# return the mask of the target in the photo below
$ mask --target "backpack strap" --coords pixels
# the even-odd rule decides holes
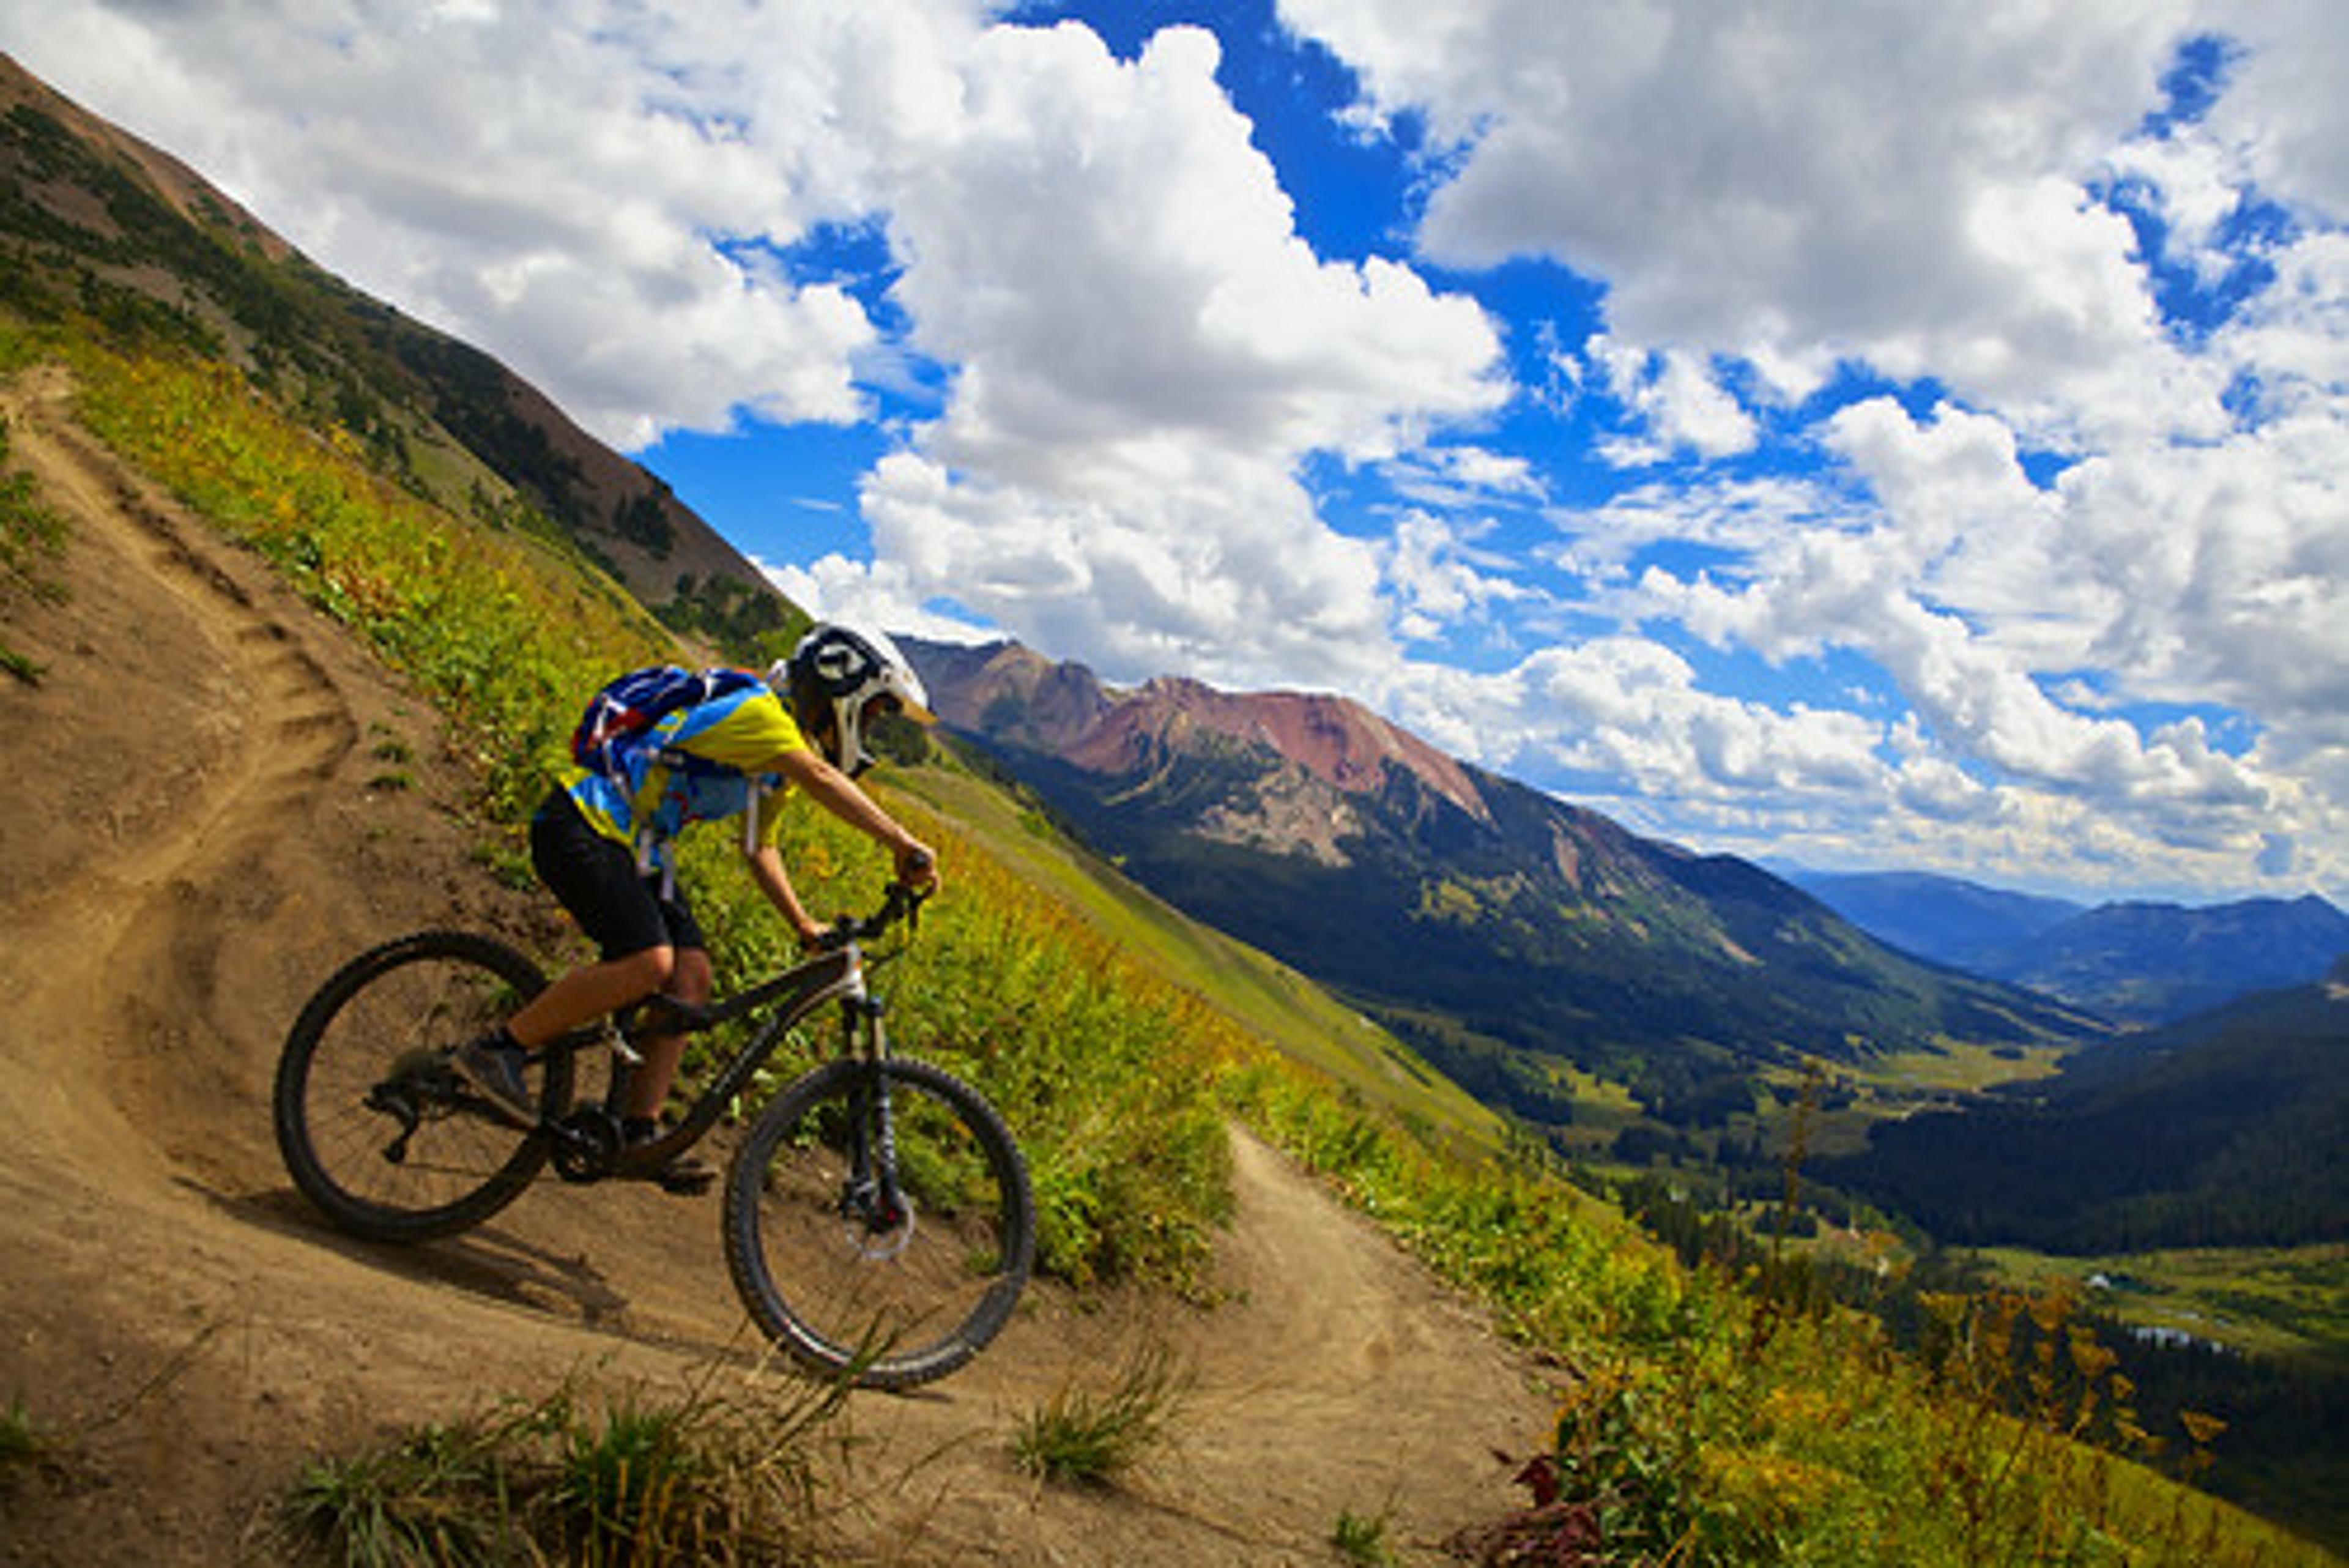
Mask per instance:
[[[775,792],[765,774],[746,774],[749,782],[749,797],[743,813],[744,824],[742,852],[746,857],[755,853],[759,846],[761,829]]]

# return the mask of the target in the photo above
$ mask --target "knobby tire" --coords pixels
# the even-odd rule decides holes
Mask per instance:
[[[428,931],[387,943],[350,961],[325,982],[300,1012],[283,1047],[275,1080],[273,1115],[282,1157],[297,1189],[341,1230],[364,1239],[408,1243],[456,1233],[479,1224],[513,1200],[537,1175],[551,1152],[544,1137],[496,1121],[450,1082],[444,1052],[497,1025],[545,985],[544,976],[529,958],[494,939],[465,932]],[[574,1061],[559,1053],[538,1070],[542,1110],[551,1117],[570,1106]],[[397,1106],[415,1109],[418,1123],[403,1143]]]
[[[977,1091],[942,1068],[898,1057],[883,1064],[842,1059],[821,1065],[785,1089],[760,1116],[730,1164],[723,1226],[730,1270],[750,1316],[775,1343],[816,1371],[878,1388],[904,1388],[930,1381],[959,1368],[989,1343],[1009,1319],[1033,1264],[1034,1206],[1023,1158],[999,1116]],[[911,1227],[882,1227],[845,1200],[854,1127],[865,1120],[876,1074],[886,1074],[894,1114],[897,1164],[912,1212]]]

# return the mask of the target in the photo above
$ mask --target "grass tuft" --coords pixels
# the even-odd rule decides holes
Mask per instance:
[[[810,1554],[817,1521],[812,1442],[845,1401],[846,1384],[795,1385],[781,1398],[719,1397],[705,1386],[673,1398],[652,1398],[636,1389],[591,1400],[570,1382],[536,1403],[508,1402],[481,1416],[411,1430],[372,1450],[312,1464],[285,1500],[279,1517],[286,1533],[352,1568],[554,1562],[601,1568],[678,1562],[725,1564],[800,1560]]]
[[[321,1459],[305,1469],[285,1506],[285,1521],[298,1535],[313,1540],[347,1568],[407,1568],[410,1565],[492,1563],[511,1557],[521,1538],[503,1484],[502,1455],[512,1434],[507,1423],[466,1423],[451,1427],[431,1425],[413,1431],[379,1449],[344,1459]]]
[[[54,1441],[47,1428],[32,1413],[20,1397],[16,1397],[0,1412],[0,1478],[5,1478],[22,1467],[35,1463],[50,1451]]]
[[[1164,1345],[1146,1342],[1133,1353],[1108,1388],[1098,1390],[1066,1385],[1019,1422],[1014,1437],[1014,1457],[1022,1470],[1041,1480],[1094,1486],[1109,1486],[1164,1437],[1189,1390],[1190,1374]]]
[[[1332,1531],[1330,1542],[1343,1561],[1359,1568],[1390,1568],[1400,1561],[1386,1539],[1391,1521],[1387,1511],[1367,1516],[1341,1510]]]

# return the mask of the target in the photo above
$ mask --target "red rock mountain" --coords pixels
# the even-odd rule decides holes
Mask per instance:
[[[1187,678],[1163,677],[1122,692],[1103,686],[1081,665],[1055,663],[1015,643],[972,649],[921,643],[916,653],[942,719],[955,728],[1056,758],[1071,766],[1103,777],[1147,776],[1176,759],[1257,750],[1267,767],[1244,791],[1207,807],[1195,828],[1210,839],[1307,855],[1328,865],[1344,862],[1341,840],[1362,832],[1361,801],[1388,795],[1399,775],[1475,822],[1490,824],[1492,813],[1477,784],[1458,762],[1347,698],[1303,692],[1228,693]]]

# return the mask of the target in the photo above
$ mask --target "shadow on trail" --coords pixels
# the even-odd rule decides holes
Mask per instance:
[[[627,1334],[630,1303],[583,1253],[563,1254],[528,1241],[492,1224],[457,1236],[411,1244],[368,1241],[338,1232],[291,1188],[270,1189],[241,1195],[223,1192],[182,1178],[181,1184],[240,1220],[331,1251],[356,1262],[419,1281],[444,1285],[491,1301],[565,1319],[589,1328]],[[568,1313],[550,1307],[550,1299],[568,1304]]]
[[[229,1194],[182,1175],[177,1184],[238,1221],[337,1254],[358,1265],[427,1284],[438,1285],[546,1318],[549,1323],[749,1370],[795,1369],[797,1365],[761,1336],[745,1317],[726,1340],[651,1327],[634,1319],[631,1299],[614,1286],[585,1253],[558,1252],[490,1224],[453,1237],[409,1244],[366,1241],[336,1231],[290,1187]],[[864,1391],[895,1405],[941,1401],[940,1389],[918,1386],[909,1389]]]

